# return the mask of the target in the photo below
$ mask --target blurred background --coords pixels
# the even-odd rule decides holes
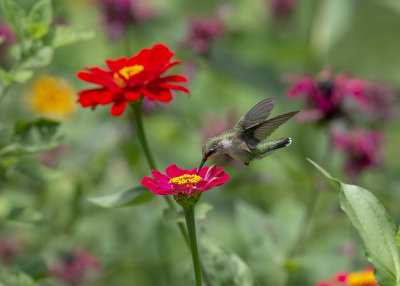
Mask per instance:
[[[237,0],[231,1],[135,0],[53,0],[53,25],[72,25],[86,28],[94,32],[94,37],[56,50],[51,65],[37,69],[27,83],[12,85],[0,105],[1,157],[0,198],[0,285],[192,285],[192,269],[190,253],[176,227],[176,218],[167,213],[165,201],[158,196],[144,204],[119,208],[102,208],[89,199],[136,187],[150,172],[136,136],[132,113],[128,109],[119,117],[110,116],[109,106],[100,106],[94,111],[81,108],[76,102],[78,90],[93,87],[76,79],[76,73],[88,66],[105,67],[104,60],[133,55],[160,42],[168,45],[182,63],[172,71],[188,77],[191,94],[175,93],[172,101],[166,104],[144,101],[144,124],[150,147],[160,172],[173,163],[186,170],[197,167],[201,159],[201,147],[205,139],[231,128],[253,105],[266,98],[276,98],[273,116],[296,110],[302,112],[278,129],[270,138],[292,137],[292,145],[246,167],[228,158],[217,158],[212,162],[224,167],[231,178],[228,183],[203,195],[201,201],[208,212],[198,223],[201,255],[214,285],[313,285],[341,270],[356,271],[368,266],[360,238],[338,205],[338,196],[305,158],[310,158],[346,182],[355,183],[373,192],[384,205],[398,226],[400,218],[400,179],[398,175],[400,170],[400,129],[397,106],[400,83],[400,5],[398,1],[346,0]],[[18,120],[32,120],[41,117],[59,121],[57,143],[46,151],[15,157],[5,154],[3,134],[11,132]],[[18,41],[3,18],[0,23],[0,62],[4,70],[14,65],[9,48]],[[48,106],[38,103],[46,92],[62,95],[61,103]],[[15,1],[29,11],[35,0]]]

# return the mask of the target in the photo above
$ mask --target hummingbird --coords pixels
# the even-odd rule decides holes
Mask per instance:
[[[266,140],[278,127],[295,115],[298,111],[289,112],[266,120],[272,110],[276,100],[271,98],[263,100],[254,106],[246,115],[242,117],[232,129],[224,132],[221,134],[207,139],[202,148],[202,160],[198,169],[199,173],[205,162],[209,159],[220,154],[227,154],[234,159],[243,162],[246,166],[254,159],[260,159],[270,154],[276,150],[290,145],[292,141],[291,138],[282,138],[270,140]]]

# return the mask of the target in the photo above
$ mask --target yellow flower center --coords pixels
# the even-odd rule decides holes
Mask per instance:
[[[33,85],[31,92],[29,94],[29,100],[32,110],[34,111],[56,119],[61,119],[66,117],[75,111],[75,93],[73,87],[64,80],[59,78],[47,76],[41,76]]]
[[[136,65],[132,66],[128,66],[123,68],[118,71],[118,73],[114,73],[114,78],[119,86],[124,87],[125,85],[125,80],[128,80],[133,76],[143,71],[144,68],[143,65]]]
[[[195,175],[184,174],[184,175],[170,179],[169,183],[175,185],[179,185],[185,187],[189,187],[194,185],[203,178],[201,176]]]
[[[373,271],[365,271],[363,272],[358,272],[350,273],[348,277],[348,281],[349,285],[353,286],[357,286],[368,285],[376,283],[376,281],[373,274]]]

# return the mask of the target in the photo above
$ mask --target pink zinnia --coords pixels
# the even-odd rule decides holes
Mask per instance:
[[[203,167],[198,175],[197,174],[198,168],[193,169],[192,171],[179,168],[175,165],[172,165],[166,168],[166,175],[163,174],[155,170],[151,171],[154,178],[148,177],[144,177],[141,184],[152,191],[153,193],[161,195],[177,195],[182,194],[187,195],[191,195],[209,190],[215,187],[223,184],[229,180],[229,175],[223,172],[224,168],[218,168],[214,165],[210,167]]]

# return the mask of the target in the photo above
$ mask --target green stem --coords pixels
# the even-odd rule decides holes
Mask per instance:
[[[143,96],[139,101],[133,102],[129,102],[133,110],[136,127],[137,135],[142,148],[144,152],[149,166],[151,170],[157,170],[155,163],[149,148],[147,142],[143,126],[142,113],[142,108]],[[184,223],[178,221],[178,228],[186,243],[189,247],[190,244],[187,232],[185,228]],[[175,212],[177,212],[176,206],[172,198],[168,196],[163,196],[169,208]],[[206,283],[209,286],[213,285],[205,270],[204,266],[200,266]]]
[[[197,243],[196,235],[195,218],[194,211],[194,207],[189,207],[191,208],[184,208],[184,211],[187,228],[189,236],[190,245],[193,262],[195,276],[196,286],[201,286],[202,284],[201,273],[201,269],[198,250]]]

